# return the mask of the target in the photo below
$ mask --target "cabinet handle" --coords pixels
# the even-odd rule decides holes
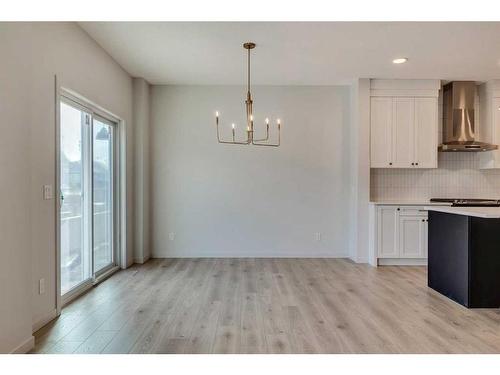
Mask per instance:
[[[418,161],[417,163],[414,164],[417,165],[418,165]]]
[[[398,206],[397,211],[400,211],[400,208]]]
[[[415,163],[411,163],[412,166],[416,164]]]
[[[392,162],[390,162],[389,165],[392,165]]]
[[[422,222],[425,222],[425,219],[422,219]]]

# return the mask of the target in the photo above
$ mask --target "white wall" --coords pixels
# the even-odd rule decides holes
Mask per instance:
[[[352,162],[352,171],[350,176],[351,192],[351,209],[350,242],[349,257],[354,261],[360,263],[366,263],[368,259],[369,233],[369,219],[370,181],[370,161],[369,157],[370,131],[369,117],[370,109],[370,79],[358,79],[353,84],[350,91],[351,111],[350,154]]]
[[[150,161],[149,144],[150,136],[149,132],[150,126],[150,85],[143,78],[133,78],[133,110],[135,162],[135,233],[134,262],[139,263],[143,263],[150,258],[150,240],[149,209],[150,205],[149,196],[149,188],[150,176],[149,171]]]
[[[20,346],[32,344],[31,327],[31,275],[30,236],[31,228],[29,219],[30,211],[29,199],[30,193],[30,152],[29,148],[30,126],[30,114],[26,107],[26,90],[30,87],[29,66],[30,62],[25,60],[24,52],[18,45],[15,36],[26,38],[26,32],[20,29],[15,32],[0,23],[0,53],[2,60],[0,67],[0,204],[0,251],[1,255],[0,268],[0,353],[11,352]],[[11,74],[21,71],[26,74]]]
[[[349,150],[350,100],[349,87],[257,87],[253,90],[255,118],[258,130],[265,116],[282,118],[282,147],[276,148],[217,144],[214,116],[215,109],[221,113],[221,123],[229,127],[231,122],[237,123],[238,129],[243,129],[245,88],[231,86],[154,86],[152,90],[151,132],[152,188],[152,229],[153,257],[244,256],[348,257],[349,236],[350,180],[351,159]],[[321,242],[315,239],[316,231],[322,233]],[[175,240],[169,240],[169,233],[175,233]]]
[[[42,200],[42,184],[55,184],[56,173],[55,166],[55,94],[54,75],[58,76],[61,85],[75,91],[116,114],[125,120],[127,125],[127,180],[128,224],[127,239],[129,264],[132,259],[133,229],[133,212],[132,81],[128,74],[101,48],[74,23],[0,23],[0,75],[2,83],[0,87],[1,131],[0,163],[1,167],[0,223],[2,260],[1,265],[0,352],[9,351],[31,336],[32,324],[37,325],[55,312],[56,254],[55,200]],[[38,295],[38,281],[43,277],[46,283],[46,294]]]

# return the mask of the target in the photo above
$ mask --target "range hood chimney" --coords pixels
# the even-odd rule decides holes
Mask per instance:
[[[439,151],[448,152],[472,152],[496,150],[499,146],[477,141],[476,142],[475,111],[476,84],[472,81],[456,81],[446,84],[443,88],[443,144],[439,146]]]

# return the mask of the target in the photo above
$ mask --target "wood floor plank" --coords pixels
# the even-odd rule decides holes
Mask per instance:
[[[59,317],[35,333],[35,347],[32,353],[309,353],[500,353],[500,309],[467,309],[428,288],[426,267],[384,267],[374,268],[342,259],[155,259],[119,272],[67,306]]]
[[[99,354],[107,345],[113,338],[116,335],[117,331],[95,331],[73,352],[76,354]]]

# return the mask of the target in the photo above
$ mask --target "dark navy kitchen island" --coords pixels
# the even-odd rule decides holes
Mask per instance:
[[[449,298],[469,308],[500,308],[500,208],[468,207],[427,207],[429,212],[428,221],[428,286]]]

